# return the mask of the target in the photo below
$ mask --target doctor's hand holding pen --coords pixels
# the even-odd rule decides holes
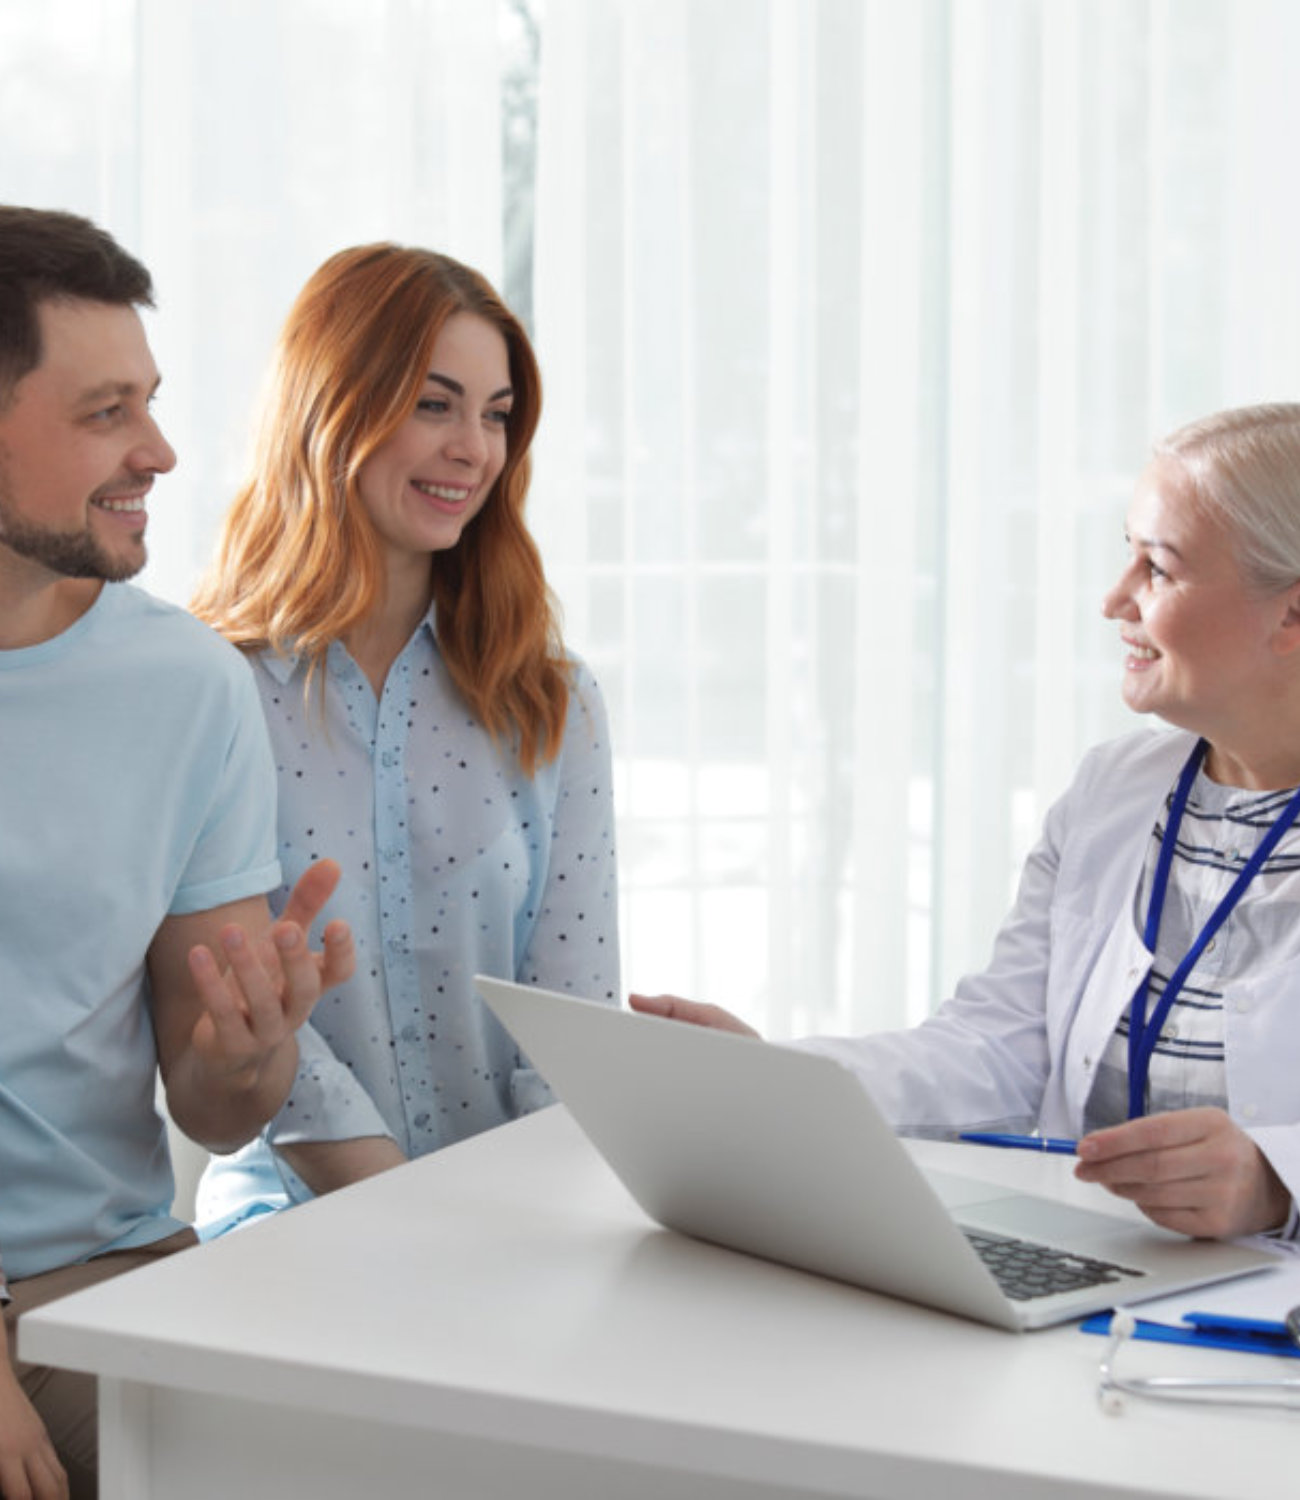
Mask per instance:
[[[1083,1181],[1096,1183],[1132,1202],[1157,1225],[1195,1237],[1226,1238],[1280,1228],[1288,1219],[1292,1197],[1275,1170],[1252,1139],[1220,1108],[1202,1107],[1145,1115],[1089,1134],[1080,1140],[1075,1176]]]

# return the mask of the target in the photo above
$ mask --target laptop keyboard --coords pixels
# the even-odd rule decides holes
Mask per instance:
[[[1028,1300],[1120,1281],[1126,1277],[1139,1277],[1146,1273],[1116,1264],[1062,1251],[1037,1242],[1007,1238],[963,1227],[963,1232],[1008,1297],[1014,1300]]]

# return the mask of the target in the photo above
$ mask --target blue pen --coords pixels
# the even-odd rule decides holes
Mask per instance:
[[[1007,1148],[1022,1149],[1054,1154],[1076,1155],[1078,1142],[1072,1139],[993,1132],[962,1132],[957,1138],[963,1141]]]
[[[1192,1311],[1183,1314],[1183,1320],[1199,1333],[1209,1336],[1235,1336],[1261,1340],[1280,1347],[1286,1352],[1297,1353],[1297,1343],[1287,1322],[1265,1320],[1214,1313]]]

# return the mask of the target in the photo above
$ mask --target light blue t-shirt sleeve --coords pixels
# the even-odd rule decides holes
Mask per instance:
[[[2,832],[0,986],[7,1008],[0,1049],[0,1240],[7,1274],[17,1281],[107,1251],[147,1243],[181,1228],[169,1212],[174,1190],[162,1124],[154,1110],[158,1059],[150,1008],[146,954],[168,916],[207,909],[270,891],[280,882],[275,842],[274,770],[249,664],[227,643],[190,615],[127,584],[106,584],[88,610],[61,635],[30,648],[0,653],[0,826]]]
[[[198,834],[169,909],[172,916],[204,911],[276,888],[282,877],[275,850],[276,804],[275,769],[260,702],[248,664],[233,654],[228,663],[229,714],[224,726],[229,730],[224,745],[210,747],[210,780],[194,779],[195,795],[208,798]]]

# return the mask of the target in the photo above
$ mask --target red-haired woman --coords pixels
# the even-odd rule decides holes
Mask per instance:
[[[327,854],[342,865],[343,879],[327,914],[350,920],[357,946],[356,976],[321,1003],[301,1039],[302,1060],[292,1095],[261,1141],[208,1169],[199,1214],[218,1228],[362,1177],[506,1121],[548,1100],[547,1090],[475,994],[471,977],[479,971],[610,1000],[619,989],[614,838],[608,733],[601,695],[587,668],[563,650],[537,549],[524,524],[530,446],[540,414],[540,375],[524,330],[479,273],[429,251],[380,243],[346,250],[328,260],[304,287],[283,328],[263,409],[252,478],[231,505],[215,561],[192,608],[249,654],[269,724],[279,772],[279,851],[287,889],[312,860]]]

